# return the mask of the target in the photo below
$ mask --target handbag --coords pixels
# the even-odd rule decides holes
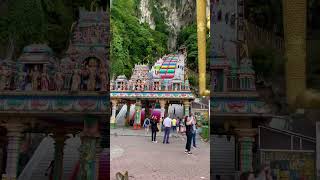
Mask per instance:
[[[157,126],[156,128],[156,132],[159,132],[159,130]]]

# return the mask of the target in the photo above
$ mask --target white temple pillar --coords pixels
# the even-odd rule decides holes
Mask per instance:
[[[161,129],[162,119],[163,117],[164,119],[165,113],[166,100],[162,99],[160,100],[159,101],[161,109],[161,117],[159,123],[159,128],[158,128],[161,133]]]
[[[116,126],[116,116],[117,102],[118,104],[117,100],[111,100],[112,104],[112,114],[110,120],[110,126],[111,128],[115,128]]]
[[[7,123],[6,127],[8,132],[7,134],[8,140],[7,155],[6,168],[5,172],[4,177],[6,177],[6,180],[16,180],[17,178],[17,167],[19,158],[20,146],[21,139],[23,135],[22,134],[23,129],[23,125],[21,122],[15,121],[11,121]]]

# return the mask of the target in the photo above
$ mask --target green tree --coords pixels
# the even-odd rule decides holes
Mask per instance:
[[[187,49],[188,54],[187,55],[187,66],[190,72],[189,81],[190,79],[190,84],[195,87],[198,85],[198,54],[197,33],[197,25],[194,23],[183,28],[179,34],[178,37],[178,46],[185,46]],[[208,33],[207,35],[207,72],[210,72],[210,68],[209,70],[210,64],[209,60],[210,44],[210,37]],[[208,86],[210,82],[208,80]]]
[[[115,76],[122,74],[126,75],[127,77],[131,77],[132,69],[135,64],[141,63],[148,64],[146,63],[152,64],[161,56],[166,53],[167,37],[166,33],[161,30],[152,30],[148,24],[142,23],[139,22],[138,16],[137,12],[139,12],[138,7],[138,1],[134,0],[118,0],[113,2],[111,10],[111,30],[112,34],[111,47],[111,64],[112,68],[111,73]]]
[[[8,46],[7,57],[10,58],[16,58],[24,46],[34,43],[47,43],[53,50],[59,54],[62,54],[67,47],[70,36],[70,28],[72,23],[77,20],[78,16],[77,17],[78,7],[84,7],[89,10],[92,0],[57,0],[53,1],[47,0],[14,0],[7,3],[8,9],[0,18],[0,43],[3,46]]]

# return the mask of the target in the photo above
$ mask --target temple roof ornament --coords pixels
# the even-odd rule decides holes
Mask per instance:
[[[247,58],[243,58],[240,62],[240,66],[239,73],[243,74],[254,75],[255,73],[255,71],[253,69],[252,61],[251,59],[246,57]]]
[[[42,64],[46,64],[53,63],[54,59],[53,54],[53,52],[51,48],[45,44],[32,44],[25,47],[24,48],[22,52],[22,54],[18,59],[19,63],[36,64],[40,63]]]

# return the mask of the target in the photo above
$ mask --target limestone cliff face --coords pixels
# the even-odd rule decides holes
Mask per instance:
[[[154,19],[159,17],[154,17],[155,14],[159,14],[163,15],[165,24],[168,26],[169,37],[168,42],[168,47],[171,51],[176,48],[177,38],[178,34],[183,27],[196,21],[196,0],[160,0],[162,1],[156,0],[139,0],[139,6],[140,22],[144,22],[149,24],[151,29],[155,29],[157,26]],[[210,5],[209,6],[210,0],[207,0],[207,13],[209,13]]]

